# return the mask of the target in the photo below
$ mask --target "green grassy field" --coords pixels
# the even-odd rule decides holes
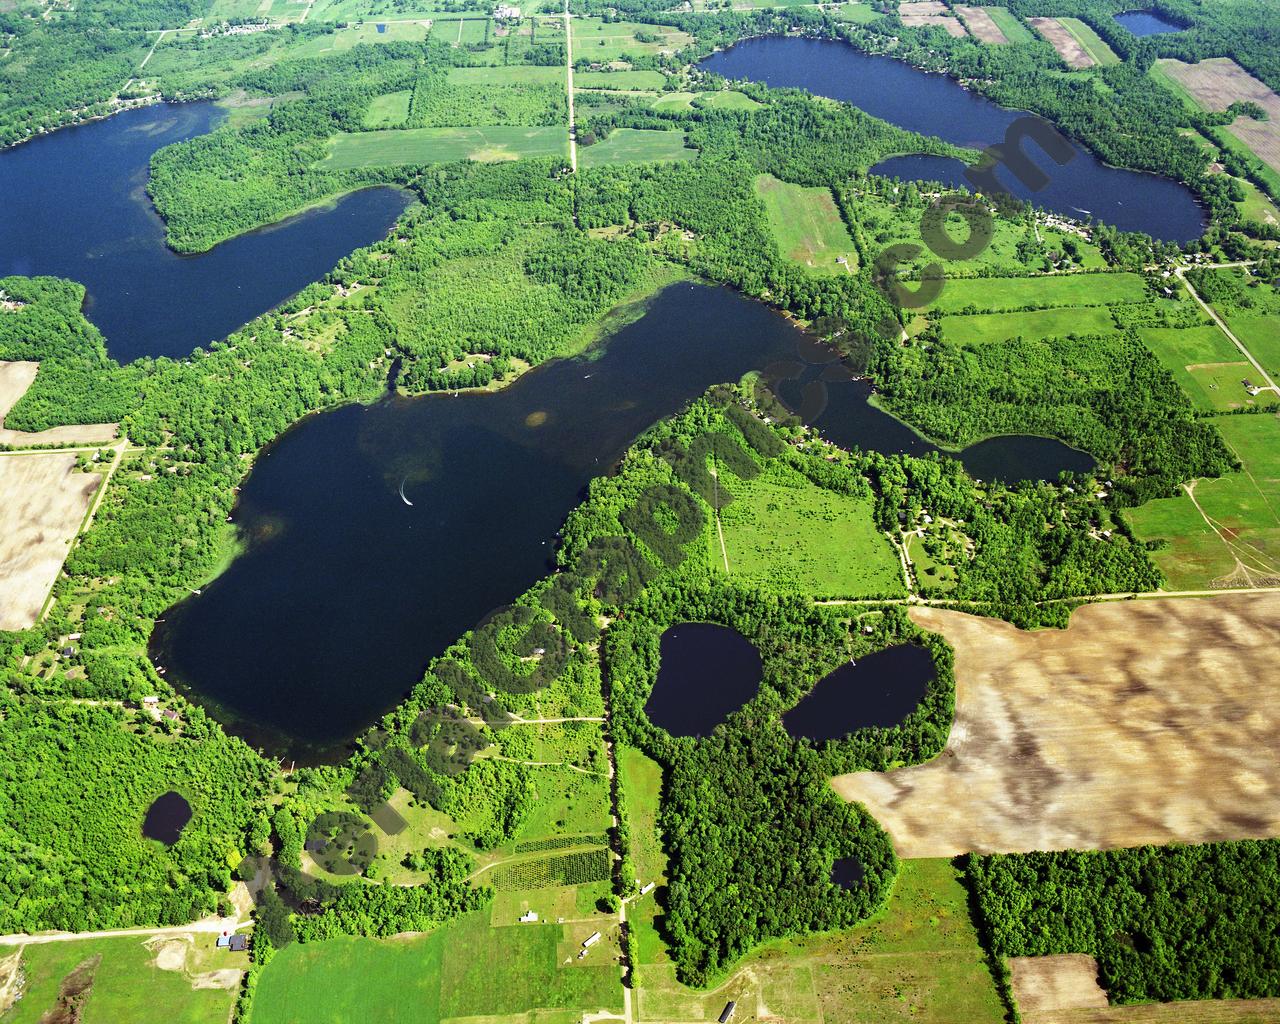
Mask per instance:
[[[671,964],[640,961],[636,1006],[639,1021],[714,1020],[728,999],[739,1002],[739,1019],[778,1019],[797,1024],[839,1021],[843,1024],[957,1024],[997,1024],[1005,1019],[1003,1009],[968,912],[967,894],[950,862],[943,860],[902,861],[900,876],[886,908],[872,921],[833,935],[773,942],[745,959],[731,976],[711,991],[692,990],[676,982]]]
[[[695,107],[718,110],[731,110],[748,111],[761,108],[761,104],[744,94],[733,90],[720,90],[699,94],[694,101]]]
[[[858,261],[856,249],[828,188],[807,188],[783,182],[769,175],[763,175],[756,179],[756,193],[764,203],[770,227],[781,252],[795,262],[820,275],[846,274],[857,269]],[[848,261],[848,268],[836,262],[841,256]]]
[[[576,88],[585,88],[611,90],[661,90],[666,82],[665,76],[659,72],[650,70],[628,70],[626,71],[585,71],[574,73],[574,83]]]
[[[1008,339],[1020,336],[1030,341],[1053,337],[1115,332],[1116,328],[1110,313],[1106,307],[1063,307],[1036,311],[966,315],[947,315],[942,320],[943,335],[949,340],[961,344],[977,344]]]
[[[984,278],[948,280],[933,307],[947,313],[953,313],[972,306],[983,312],[1017,310],[1032,304],[1039,306],[1094,306],[1125,302],[1142,302],[1148,297],[1142,275],[1131,273],[1109,273],[1048,276],[1025,278]]]
[[[490,67],[485,66],[452,68],[447,72],[450,84],[463,85],[559,84],[565,80],[565,69],[561,67],[515,65]]]
[[[164,1007],[164,1020],[176,1024],[226,1024],[239,988],[193,988],[190,978],[181,971],[160,970],[155,964],[156,953],[140,939],[130,937],[29,945],[23,949],[22,960],[26,983],[23,997],[1,1018],[7,1024],[38,1024],[55,1005],[63,979],[85,961],[101,957],[93,972],[92,988],[79,1024],[114,1024],[155,1019],[156,1007]],[[197,935],[188,962],[188,971],[202,973],[220,969],[247,969],[247,955],[213,949],[214,935]]]
[[[1013,14],[1003,7],[989,7],[987,10],[992,19],[1011,43],[1023,43],[1032,41],[1034,37],[1030,30]]]
[[[1144,342],[1170,371],[1198,407],[1210,411],[1223,412],[1256,405],[1257,400],[1248,396],[1240,382],[1251,374],[1253,368],[1242,359],[1239,352],[1216,326],[1206,325],[1192,328],[1140,328],[1138,332]]]
[[[567,156],[567,130],[559,127],[524,127],[496,126],[477,128],[425,128],[340,134],[331,140],[329,153],[319,166],[329,169],[337,169],[451,162],[461,160],[492,162],[528,157]]]
[[[428,935],[387,940],[344,938],[306,945],[294,944],[280,951],[262,975],[254,1005],[252,1024],[292,1024],[299,1021],[376,1021],[380,1024],[414,1024],[458,1017],[559,1024],[580,1021],[583,1009],[621,1011],[623,998],[617,966],[602,958],[566,966],[562,962],[576,929],[551,923],[491,928],[487,910],[458,919]]]
[[[675,52],[692,42],[692,36],[671,27],[619,21],[608,22],[596,17],[576,17],[572,23],[574,58],[597,62],[615,61],[626,56],[638,56],[666,51]],[[637,39],[638,34],[648,41]]]
[[[1089,25],[1077,18],[1065,17],[1056,20],[1079,42],[1099,66],[1110,66],[1120,63],[1120,59],[1105,41],[1101,39]]]
[[[653,99],[650,105],[652,109],[660,111],[674,111],[681,112],[693,109],[693,100],[696,94],[687,92],[663,93]]]
[[[744,579],[816,597],[854,597],[904,594],[900,564],[889,542],[873,525],[871,502],[822,489],[782,462],[769,463],[754,481],[733,481],[731,487],[735,500],[720,512],[730,574]],[[714,562],[723,568],[717,544]]]
[[[1152,556],[1167,578],[1169,589],[1197,589],[1215,585],[1246,586],[1280,578],[1280,420],[1270,414],[1219,417],[1214,423],[1243,464],[1243,470],[1219,479],[1198,481],[1194,490],[1195,504],[1187,495],[1150,502],[1128,513],[1131,525],[1142,540],[1165,539],[1169,545]]]
[[[579,161],[582,166],[587,167],[629,162],[662,162],[688,160],[698,157],[697,151],[686,146],[684,133],[677,130],[654,130],[619,128],[614,130],[606,140],[578,150]]]
[[[409,89],[373,98],[363,122],[367,127],[375,129],[398,128],[403,126],[408,117],[412,93]]]
[[[851,22],[855,24],[867,24],[882,16],[868,4],[855,2],[848,2],[841,5],[836,12],[836,16],[839,20]]]

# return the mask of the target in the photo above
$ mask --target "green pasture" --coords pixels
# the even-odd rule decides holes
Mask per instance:
[[[564,67],[555,67],[525,65],[483,66],[450,68],[448,72],[449,84],[460,85],[497,85],[548,84],[564,82],[566,73]]]
[[[770,175],[763,175],[756,179],[756,193],[764,203],[770,228],[781,252],[794,262],[820,275],[846,274],[856,270],[858,265],[857,251],[829,189],[822,187],[803,187],[783,182]],[[838,258],[846,259],[848,265],[837,263]]]
[[[941,322],[944,337],[957,344],[979,344],[1021,337],[1027,340],[1115,332],[1115,324],[1107,307],[1066,307],[1020,312],[944,316]]]
[[[330,141],[328,154],[318,165],[324,169],[338,170],[369,167],[442,163],[463,160],[494,162],[530,157],[566,156],[567,152],[567,129],[559,127],[491,126],[472,128],[425,128],[338,134]]]
[[[986,10],[1010,43],[1020,43],[1031,42],[1035,38],[1029,29],[1014,15],[1005,7],[990,7]]]
[[[888,539],[875,528],[870,500],[825,490],[782,462],[771,462],[751,481],[733,480],[730,485],[734,499],[720,514],[730,574],[758,584],[815,597],[859,597],[904,594],[900,565]],[[724,567],[716,541],[713,564]]]
[[[1221,416],[1214,422],[1243,465],[1242,470],[1218,479],[1197,481],[1193,492],[1201,513],[1186,495],[1152,501],[1126,514],[1140,540],[1166,540],[1167,545],[1153,554],[1153,558],[1167,577],[1169,589],[1196,589],[1225,584],[1244,586],[1268,577],[1280,576],[1280,421],[1272,414]]]
[[[1215,325],[1203,325],[1189,328],[1139,328],[1138,332],[1143,341],[1170,371],[1198,407],[1210,411],[1229,411],[1257,403],[1246,394],[1241,383],[1252,371],[1252,367],[1243,360],[1238,350]]]
[[[653,91],[662,89],[667,79],[662,73],[651,70],[619,70],[617,71],[583,71],[574,73],[574,83],[576,88],[585,88],[622,91],[645,90]]]
[[[154,1020],[156,1007],[163,1007],[165,1024],[225,1024],[235,1002],[237,989],[193,988],[191,980],[183,971],[160,970],[155,964],[156,955],[139,936],[27,945],[22,952],[22,968],[26,981],[23,996],[1,1019],[7,1024],[38,1024],[52,1019],[62,980],[87,961],[100,958],[93,972],[92,988],[78,1024],[117,1024],[121,1022]],[[214,949],[214,934],[195,935],[187,966],[194,974],[228,968],[247,969],[247,956]]]
[[[685,134],[678,130],[657,130],[617,128],[604,140],[589,147],[579,147],[578,154],[580,163],[585,167],[631,162],[663,162],[689,160],[697,157],[698,151],[685,145]]]
[[[278,953],[260,977],[251,1024],[290,1024],[297,1021],[377,1021],[381,1024],[412,1024],[461,1017],[547,1024],[578,1022],[584,1009],[622,1011],[622,990],[617,966],[602,956],[591,962],[562,965],[562,950],[572,939],[573,927],[548,923],[491,928],[488,911],[479,911],[455,920],[428,935],[390,939],[342,938],[315,943],[293,944]]]
[[[883,1024],[900,1020],[925,1024],[998,1024],[1006,1017],[976,931],[969,917],[967,891],[949,860],[903,860],[895,887],[885,909],[870,921],[836,934],[774,941],[744,959],[723,983],[709,990],[694,990],[676,982],[672,964],[641,961],[635,998],[637,1019],[645,1021],[715,1020],[727,1000],[734,999],[743,1008],[766,1004],[772,1018],[809,1024],[837,1019],[843,1024]]]
[[[1144,301],[1148,298],[1145,283],[1141,275],[1133,273],[1096,273],[1030,277],[956,279],[947,281],[940,296],[931,307],[947,313],[955,313],[970,307],[983,312],[996,312],[1018,310],[1028,306],[1095,306]]]
[[[878,19],[882,15],[868,4],[856,2],[847,2],[839,5],[835,15],[839,20],[860,24],[867,24]]]
[[[693,100],[696,94],[688,92],[674,92],[662,94],[654,98],[650,104],[651,108],[657,111],[673,112],[683,112],[693,109]]]
[[[762,105],[743,93],[733,90],[718,90],[699,94],[694,101],[694,105],[700,108],[718,110],[728,110],[749,111],[759,109]]]
[[[373,129],[399,128],[403,126],[408,117],[412,93],[409,89],[376,97],[372,101],[364,119],[364,125]]]
[[[609,62],[628,56],[640,56],[662,52],[674,52],[694,41],[691,35],[668,26],[617,21],[607,22],[597,17],[579,17],[572,20],[573,53],[575,60],[596,63]],[[649,41],[637,39],[637,33]]]

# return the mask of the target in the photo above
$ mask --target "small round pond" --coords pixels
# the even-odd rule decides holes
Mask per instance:
[[[145,837],[157,840],[167,845],[172,845],[177,842],[182,830],[192,817],[192,810],[187,801],[177,792],[170,791],[156,799],[148,810],[143,823],[142,830]]]
[[[763,673],[759,651],[746,638],[732,628],[710,623],[680,623],[667,629],[661,637],[659,671],[645,711],[652,722],[675,736],[706,736],[728,716],[756,696]]]
[[[845,664],[821,679],[809,694],[782,717],[789,735],[819,741],[838,739],[859,728],[896,726],[919,704],[936,673],[932,657],[928,650],[915,644],[906,644],[887,649]]]
[[[860,860],[855,856],[837,858],[833,863],[831,878],[832,883],[845,889],[851,889],[859,887],[862,883],[865,876],[865,870]]]
[[[1187,27],[1172,21],[1153,11],[1135,10],[1114,14],[1114,20],[1131,33],[1140,37],[1180,32]]]

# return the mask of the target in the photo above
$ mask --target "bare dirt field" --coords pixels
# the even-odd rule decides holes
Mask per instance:
[[[34,624],[95,494],[104,477],[95,473],[82,473],[76,470],[76,456],[70,453],[44,452],[0,455],[0,630],[22,630]]]
[[[1280,699],[1280,593],[1112,602],[1076,610],[1068,630],[1023,631],[1003,622],[940,609],[912,608],[910,615],[921,627],[941,633],[956,648],[956,718],[946,750],[930,764],[887,772],[840,775],[832,783],[842,798],[863,803],[891,834],[901,857],[948,857],[967,851],[1006,852],[1071,848],[1087,849],[1280,835]]]
[[[1047,1012],[1086,1008],[1107,1007],[1107,994],[1097,983],[1097,963],[1093,957],[1081,954],[1058,955],[1010,958],[1011,984],[1019,1011],[1026,1024],[1034,1024]]]
[[[1260,122],[1246,117],[1237,118],[1228,129],[1262,160],[1275,170],[1280,171],[1280,96],[1229,58],[1211,58],[1192,65],[1173,59],[1159,61],[1161,71],[1176,81],[1206,110],[1216,112],[1226,110],[1233,102],[1244,101],[1256,103],[1268,114],[1269,120]]]
[[[29,388],[36,377],[39,363],[33,362],[0,362],[0,445],[15,447],[57,444],[98,444],[110,442],[116,436],[117,424],[82,425],[57,427],[35,433],[10,430],[3,427],[4,418]]]
[[[940,0],[910,0],[899,4],[899,15],[905,26],[912,27],[942,27],[954,38],[964,38],[967,32],[961,23]]]
[[[976,39],[985,44],[1004,44],[1010,42],[986,9],[982,7],[964,6],[957,6],[955,9],[969,30]]]
[[[1261,999],[1257,1000],[1213,1000],[1116,1006],[1031,1013],[1022,1012],[1023,1024],[1272,1024],[1280,1019],[1280,999]]]
[[[1094,66],[1095,62],[1082,45],[1069,30],[1053,18],[1033,17],[1026,20],[1045,37],[1068,65],[1073,68],[1080,69]]]

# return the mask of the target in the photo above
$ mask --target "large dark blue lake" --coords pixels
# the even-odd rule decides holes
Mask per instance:
[[[348,739],[392,707],[420,678],[427,662],[493,610],[520,594],[548,571],[558,530],[592,478],[607,473],[636,436],[713,385],[800,355],[812,344],[790,321],[727,289],[680,283],[660,292],[644,316],[583,357],[547,363],[498,393],[392,398],[368,407],[350,406],[303,420],[262,453],[243,488],[235,519],[247,549],[219,579],[167,613],[152,639],[152,655],[172,680],[212,709],[232,730],[277,754],[317,761],[336,754]],[[812,422],[842,444],[890,452],[933,450],[902,423],[868,404],[866,383],[851,381],[832,387],[828,404]],[[1000,445],[1019,450],[1032,475],[1052,477],[1085,456],[1050,438],[1009,438],[985,443],[982,457],[998,460]]]
[[[942,75],[926,73],[890,57],[866,55],[844,42],[787,37],[768,37],[748,40],[706,58],[699,67],[731,79],[744,79],[776,87],[793,87],[848,103],[895,125],[959,145],[980,149],[1003,140],[1006,128],[1024,113],[1001,107]],[[1162,240],[1185,241],[1201,236],[1206,224],[1203,211],[1185,185],[1155,175],[1108,167],[1081,145],[1068,163],[1060,167],[1028,142],[1028,153],[1051,179],[1047,187],[1034,193],[1002,169],[997,174],[1011,193],[1046,209],[1077,218],[1090,215],[1124,230],[1141,231]],[[933,157],[905,157],[887,161],[871,169],[877,174],[937,181],[954,187],[967,186],[960,161]]]
[[[161,147],[212,131],[223,115],[214,104],[150,106],[54,133],[0,153],[0,275],[56,275],[77,281],[87,286],[86,314],[105,335],[111,356],[124,363],[145,355],[179,357],[226,335],[324,275],[345,255],[384,236],[408,202],[403,192],[387,188],[364,190],[271,227],[230,240],[199,256],[179,256],[166,246],[164,228],[145,191],[151,155]]]

